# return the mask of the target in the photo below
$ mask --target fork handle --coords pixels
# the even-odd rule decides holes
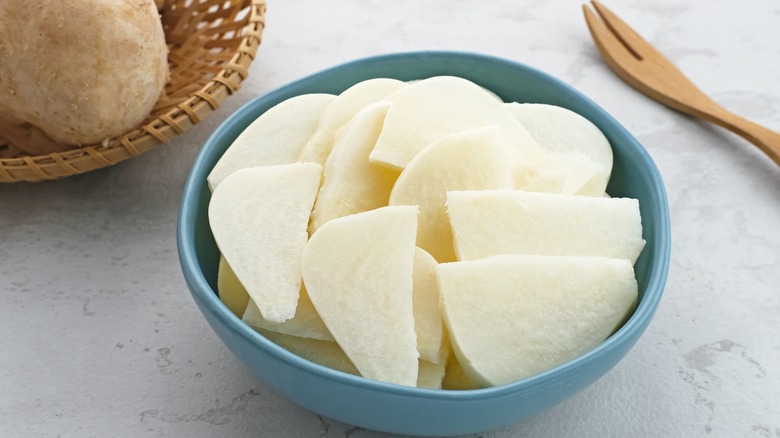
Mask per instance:
[[[780,134],[754,122],[729,112],[729,118],[714,122],[720,125],[753,143],[777,164],[780,165]]]
[[[677,109],[692,115],[706,120],[723,127],[744,138],[754,144],[777,164],[780,165],[780,133],[774,131],[733,113],[729,111],[707,97],[705,103],[707,104],[701,105],[702,99],[698,99],[698,105],[687,105],[681,102],[674,102],[678,105],[670,105]]]

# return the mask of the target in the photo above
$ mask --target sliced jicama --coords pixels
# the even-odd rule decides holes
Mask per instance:
[[[243,315],[250,299],[246,290],[240,282],[233,271],[227,263],[223,255],[220,259],[218,268],[217,287],[220,300],[239,318]]]
[[[350,374],[359,375],[358,371],[343,351],[336,342],[323,340],[299,337],[263,329],[257,329],[258,332],[271,341],[285,349],[303,358],[320,365],[336,370]]]
[[[409,163],[398,178],[390,195],[389,205],[420,205],[420,216],[418,226],[418,246],[430,253],[439,262],[455,261],[451,229],[445,208],[446,192],[450,190],[509,189],[514,186],[500,129],[493,125],[446,136],[440,139],[424,149]]]
[[[337,97],[330,94],[305,94],[288,99],[269,109],[248,126],[233,142],[213,168],[207,179],[210,190],[213,192],[220,182],[233,172],[243,168],[270,165],[287,164],[297,162],[303,148],[317,128],[322,111]]]
[[[444,327],[439,304],[439,293],[436,281],[436,270],[437,262],[430,254],[420,248],[416,248],[413,270],[413,306],[415,329],[417,340],[417,347],[420,358],[433,364],[443,364],[446,359],[449,345]]]
[[[264,318],[254,301],[250,300],[242,317],[243,321],[253,327],[272,331],[293,336],[330,341],[335,341],[312,304],[305,287],[302,286],[295,315],[291,318],[281,323],[271,322]]]
[[[454,245],[459,261],[473,260],[500,254],[573,255],[625,258],[634,263],[645,245],[642,235],[641,218],[637,199],[613,198],[512,191],[492,190],[488,191],[447,192],[447,206],[454,237]]]
[[[332,219],[381,207],[387,205],[391,189],[398,175],[395,171],[369,163],[368,158],[382,129],[385,115],[390,104],[385,102],[379,102],[368,106],[356,114],[346,126],[336,141],[324,167],[324,180],[313,209],[309,229],[310,235],[324,223]]]
[[[559,106],[544,104],[518,103],[514,102],[505,104],[505,108],[520,122],[534,139],[543,149],[553,152],[579,152],[589,157],[597,165],[602,167],[593,191],[604,190],[610,178],[613,162],[613,152],[608,140],[600,130],[590,121],[577,113]]]
[[[314,163],[296,163],[283,165],[248,168],[236,171],[219,184],[212,195],[208,212],[210,224],[218,248],[267,321],[282,322],[293,317],[296,310],[301,284],[301,255],[308,236],[306,231],[311,209],[320,183],[322,167]]]
[[[442,389],[449,390],[469,390],[478,389],[478,388],[467,375],[459,363],[454,353],[450,350],[445,369],[445,374],[442,381]]]
[[[612,334],[629,315],[637,300],[637,283],[629,260],[593,257],[503,255],[474,261],[440,264],[437,269],[441,295],[442,310],[455,354],[464,371],[475,384],[482,387],[506,384],[547,370],[574,358],[594,348]]]
[[[268,330],[299,337],[334,341],[312,304],[305,287],[301,287],[298,303],[295,316],[282,323],[268,322],[262,315],[256,304],[250,299],[248,294],[227,262],[221,256],[218,275],[218,288],[220,299],[239,317],[246,323],[255,328]]]
[[[412,291],[412,279],[417,223],[417,206],[391,206],[334,219],[321,226],[311,237],[304,250],[302,262],[303,278],[311,300],[329,331],[363,376],[372,379],[409,386],[416,386],[418,370],[418,356],[414,326]]]
[[[446,361],[439,364],[435,364],[421,359],[419,362],[419,369],[417,383],[416,387],[431,389],[442,389],[442,383],[445,373],[445,369]]]
[[[477,85],[465,79],[448,76],[437,76],[420,81],[396,93],[388,99],[393,102],[386,116],[384,127],[370,158],[372,162],[400,171],[425,147],[445,136],[490,125],[498,126],[509,155],[514,174],[516,168],[518,183],[525,179],[525,166],[539,157],[542,151],[533,139],[518,121],[506,111],[504,105]]]
[[[552,152],[544,159],[539,161],[539,169],[534,172],[534,176],[518,189],[529,191],[565,194],[575,194],[587,196],[603,196],[605,187],[602,178],[603,166],[598,165],[582,153],[574,152]]]
[[[329,155],[339,130],[350,121],[353,116],[367,105],[378,101],[398,91],[407,86],[404,82],[387,78],[377,78],[360,82],[344,91],[324,109],[316,130],[300,152],[300,160],[314,162],[324,165]]]

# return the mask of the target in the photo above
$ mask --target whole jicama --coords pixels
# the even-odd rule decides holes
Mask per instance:
[[[138,126],[149,113],[160,96],[168,77],[167,50],[161,21],[154,0],[1,0],[0,5],[0,135],[17,148],[31,154],[47,153],[77,145],[94,144],[124,133]]]

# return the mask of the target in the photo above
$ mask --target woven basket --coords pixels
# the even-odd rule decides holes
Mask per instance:
[[[139,155],[169,141],[173,137],[183,133],[212,113],[227,97],[235,92],[248,75],[248,68],[253,61],[262,39],[265,15],[265,0],[167,0],[161,14],[169,53],[168,57],[170,76],[163,95],[140,127],[117,138],[111,138],[100,144],[88,145],[64,152],[33,156],[15,153],[0,134],[0,157],[0,182],[35,181],[56,179],[109,166]]]

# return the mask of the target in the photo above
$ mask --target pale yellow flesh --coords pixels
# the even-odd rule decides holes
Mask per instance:
[[[603,166],[598,165],[581,152],[551,152],[543,159],[538,161],[539,167],[524,185],[515,188],[527,191],[582,195],[587,196],[603,196],[606,186],[606,182],[602,177]]]
[[[436,278],[436,270],[437,262],[430,254],[420,248],[416,248],[414,257],[413,276],[413,306],[415,331],[417,339],[417,349],[421,359],[434,364],[443,364],[446,359],[449,346],[443,324],[439,303],[439,293]]]
[[[645,245],[642,235],[641,217],[637,200],[628,198],[609,198],[515,191],[492,190],[451,192],[447,193],[447,203],[458,260],[465,261],[501,254],[570,255],[625,258],[634,263]]]
[[[330,341],[299,337],[259,328],[254,328],[262,335],[274,343],[300,357],[320,365],[349,374],[360,375],[358,371],[337,343]]]
[[[217,281],[217,287],[220,300],[224,303],[233,314],[240,318],[244,313],[250,300],[249,296],[245,289],[238,279],[233,271],[227,263],[224,256],[220,256]]]
[[[293,336],[330,341],[335,341],[320,317],[313,305],[304,286],[302,285],[295,315],[291,318],[281,323],[272,322],[265,319],[256,304],[250,299],[247,305],[245,311],[242,315],[243,321],[252,327],[276,332]]]
[[[271,108],[256,119],[236,138],[211,171],[207,179],[209,187],[212,192],[227,176],[242,168],[293,163],[297,162],[304,146],[316,130],[321,113],[337,97],[330,94],[305,94],[288,99]]]
[[[445,369],[446,361],[439,364],[432,363],[425,360],[419,359],[419,369],[417,382],[416,386],[420,388],[435,389],[442,389],[442,383],[445,373]]]
[[[475,385],[467,375],[459,363],[454,352],[450,352],[445,369],[445,374],[442,381],[441,388],[447,390],[469,390],[478,389],[478,386]]]
[[[371,162],[401,171],[425,147],[445,136],[491,125],[498,126],[507,149],[513,168],[518,167],[518,178],[523,179],[522,168],[527,162],[537,159],[542,151],[520,123],[506,111],[502,103],[477,85],[465,79],[448,76],[439,76],[426,79],[413,84],[388,98],[393,104],[387,113],[384,128],[370,157]]]
[[[319,185],[322,169],[320,165],[313,163],[296,163],[292,164],[249,168],[238,170],[221,182],[212,195],[208,212],[210,225],[218,248],[267,321],[280,323],[293,317],[296,310],[301,284],[301,255],[308,236],[307,229],[310,213]]]
[[[302,149],[299,157],[301,161],[315,162],[324,165],[330,153],[339,130],[349,122],[355,114],[367,105],[377,102],[407,86],[404,82],[387,78],[378,78],[360,82],[349,88],[343,92],[325,108],[315,131]]]
[[[446,192],[452,190],[512,189],[514,185],[505,149],[499,127],[493,125],[443,137],[421,151],[406,167],[398,178],[390,195],[389,201],[390,205],[420,205],[420,214],[418,228],[418,246],[430,253],[439,262],[455,261],[455,255],[452,242],[452,233],[445,208]]]
[[[357,369],[336,342],[303,338],[258,328],[258,332],[273,342],[300,357],[320,365],[339,371],[355,375],[361,375]],[[441,389],[445,371],[445,365],[434,364],[421,359],[418,363],[418,376],[416,386],[421,388],[434,389]]]
[[[356,114],[339,135],[327,160],[324,169],[324,180],[313,209],[309,231],[310,235],[324,223],[332,219],[381,207],[387,205],[389,196],[398,174],[389,169],[371,164],[367,159],[382,129],[389,103],[380,102],[368,106]]]
[[[632,265],[628,260],[597,257],[502,255],[474,261],[443,264],[437,267],[443,313],[454,351],[460,365],[474,383],[482,387],[506,384],[537,374],[573,359],[597,346],[618,328],[634,308],[637,297],[637,286]]]
[[[551,152],[577,152],[586,155],[596,165],[602,167],[592,189],[596,192],[598,187],[605,189],[610,178],[613,164],[613,153],[608,140],[594,124],[582,116],[568,109],[553,105],[542,104],[518,103],[514,102],[505,104],[505,108],[520,122],[539,145],[544,149]]]
[[[393,206],[333,219],[320,227],[311,237],[304,250],[302,265],[303,279],[313,304],[332,335],[363,376],[372,379],[409,386],[416,386],[418,370],[418,356],[414,326],[412,291],[412,277],[417,225],[417,206]]]
[[[326,367],[380,381],[424,388],[465,390],[507,383],[541,372],[580,355],[599,344],[627,318],[636,303],[637,289],[632,266],[644,245],[637,201],[604,198],[613,158],[605,137],[592,123],[564,108],[533,104],[503,104],[493,93],[459,77],[436,77],[407,84],[389,78],[360,82],[338,96],[319,94],[299,96],[274,107],[256,121],[231,146],[207,179],[214,194],[208,212],[222,256],[218,276],[219,297],[234,314],[272,341],[303,358]],[[229,266],[237,252],[246,264],[238,268],[243,280]],[[601,203],[589,203],[571,194],[591,196]],[[314,170],[289,169],[322,164]],[[612,257],[577,257],[580,253]],[[259,177],[260,168],[273,174]],[[250,283],[254,295],[241,284]]]

